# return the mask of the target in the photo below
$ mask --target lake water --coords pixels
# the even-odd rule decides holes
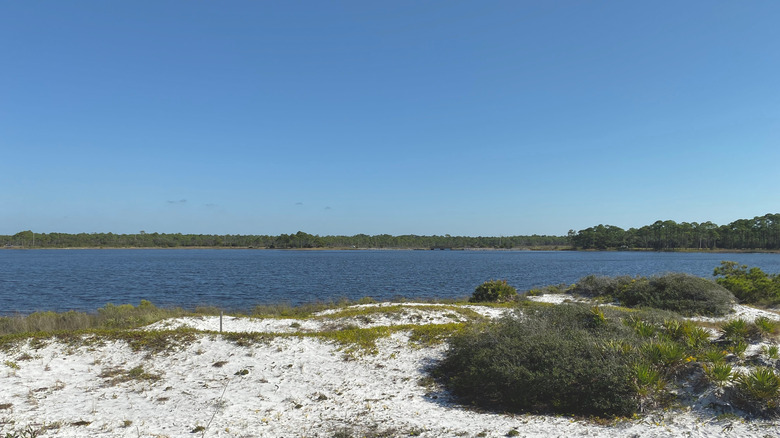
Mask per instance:
[[[179,306],[190,309],[200,305],[213,305],[229,310],[249,310],[253,305],[286,302],[293,304],[346,298],[354,300],[368,296],[381,301],[396,298],[456,298],[469,296],[476,286],[489,279],[505,279],[520,291],[547,285],[564,283],[569,284],[586,275],[649,275],[668,272],[684,272],[709,278],[721,260],[731,260],[751,266],[757,266],[770,273],[780,273],[780,254],[737,254],[620,252],[439,251],[292,251],[270,250],[151,250],[0,250],[0,314],[25,313],[42,310],[94,310],[110,302],[116,304],[137,304],[144,298],[159,306]]]

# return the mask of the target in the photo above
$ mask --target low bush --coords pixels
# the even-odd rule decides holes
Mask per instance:
[[[586,297],[596,298],[601,297],[614,298],[631,283],[637,281],[637,279],[629,276],[622,276],[614,277],[591,275],[582,278],[569,288],[568,292]]]
[[[778,322],[774,320],[768,318],[764,316],[760,316],[754,320],[754,323],[762,337],[770,337],[776,334],[778,330]]]
[[[715,268],[713,274],[716,278],[716,282],[731,292],[741,302],[751,304],[776,305],[780,303],[780,274],[769,275],[763,272],[760,268],[756,267],[748,268],[748,265],[741,265],[732,261],[722,261],[720,267]]]
[[[526,296],[542,296],[548,294],[562,294],[566,292],[569,287],[565,284],[560,284],[558,285],[549,285],[541,288],[537,288],[531,289],[526,292]]]
[[[731,310],[734,300],[734,296],[724,288],[707,279],[680,273],[672,273],[661,276],[652,277],[645,281],[633,282],[619,294],[618,299],[624,305],[632,307],[638,306],[659,308],[676,312],[686,315],[722,316]]]
[[[765,345],[761,347],[761,352],[767,359],[771,360],[775,360],[780,359],[780,347],[774,344],[772,345]]]
[[[724,362],[717,362],[709,365],[705,364],[702,365],[706,377],[709,382],[721,387],[725,386],[730,381],[732,374],[732,365]]]
[[[634,364],[639,356],[630,349],[608,348],[606,344],[616,345],[636,343],[637,339],[631,328],[610,316],[611,312],[595,312],[587,306],[566,304],[552,307],[527,308],[521,318],[507,316],[499,321],[476,326],[455,334],[449,341],[450,347],[435,371],[452,391],[464,401],[488,408],[496,408],[519,412],[555,413],[611,417],[633,415],[638,409],[638,394],[634,379]]]
[[[517,296],[517,289],[508,284],[506,280],[490,280],[476,287],[475,291],[469,299],[469,302],[504,302],[514,300]]]
[[[745,374],[740,374],[735,377],[735,399],[738,405],[746,410],[766,416],[771,416],[776,415],[780,406],[780,376],[773,369],[765,367],[758,367]]]
[[[758,327],[754,324],[742,318],[737,318],[720,323],[720,328],[719,330],[723,339],[731,343],[735,343],[741,341],[746,342],[757,339],[760,335]]]
[[[616,301],[625,306],[632,307],[649,307],[667,310],[687,315],[721,316],[730,311],[734,301],[734,297],[728,290],[709,280],[691,275],[679,273],[673,273],[660,276],[631,278],[627,276],[611,277],[588,276],[581,279],[570,289],[571,293],[592,297],[599,297]]]
[[[703,362],[713,364],[724,363],[728,352],[721,348],[715,347],[711,347],[699,353],[699,359]]]

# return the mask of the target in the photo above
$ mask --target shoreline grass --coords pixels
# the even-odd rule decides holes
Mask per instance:
[[[403,299],[387,302],[392,304],[381,308],[369,307],[358,309],[348,309],[354,306],[379,303],[368,296],[354,301],[343,298],[336,301],[322,301],[292,305],[288,303],[281,303],[266,305],[257,305],[245,311],[226,311],[214,306],[199,306],[190,311],[180,307],[158,307],[146,300],[141,300],[139,305],[126,304],[116,305],[110,303],[91,312],[69,310],[64,312],[44,311],[22,314],[0,316],[0,336],[24,333],[71,331],[95,329],[137,329],[165,319],[185,317],[216,316],[222,314],[226,316],[276,319],[305,319],[313,317],[316,313],[331,310],[343,309],[343,311],[317,317],[323,319],[332,319],[397,311],[403,303],[415,303],[423,310],[432,310],[434,305],[439,306],[451,305],[451,310],[467,318],[474,317],[475,312],[455,306],[468,304],[466,298],[456,299],[421,299],[409,300]],[[479,303],[487,307],[511,307],[512,303]]]

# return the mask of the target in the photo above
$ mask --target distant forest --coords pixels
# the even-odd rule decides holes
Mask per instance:
[[[767,214],[753,219],[740,219],[725,225],[717,225],[709,221],[704,223],[688,222],[677,223],[671,220],[655,222],[640,228],[631,228],[627,230],[612,225],[599,225],[575,232],[569,231],[571,245],[579,249],[640,249],[663,250],[688,249],[729,249],[752,250],[780,250],[780,214]]]
[[[93,247],[176,248],[197,247],[295,249],[318,248],[422,249],[441,248],[502,248],[509,249],[513,248],[562,247],[570,246],[568,237],[558,236],[509,236],[496,237],[432,236],[404,235],[399,236],[383,235],[325,236],[312,235],[299,230],[296,234],[284,234],[276,236],[262,235],[226,235],[166,234],[141,232],[137,234],[89,233],[72,234],[56,233],[34,233],[30,231],[24,231],[11,236],[0,236],[0,246],[10,247],[39,248],[84,248]]]
[[[567,236],[549,236],[543,235],[494,237],[391,235],[317,236],[300,231],[294,234],[268,235],[220,235],[147,233],[143,231],[137,234],[91,233],[70,234],[60,233],[34,233],[28,230],[9,236],[0,234],[0,247],[15,248],[179,248],[194,247],[294,249],[315,248],[423,249],[519,249],[590,249],[601,250],[616,249],[671,250],[700,249],[780,250],[780,214],[767,214],[753,219],[740,219],[726,225],[717,225],[711,222],[698,223],[694,222],[657,221],[653,224],[627,230],[611,225],[599,225],[578,231],[570,230]]]

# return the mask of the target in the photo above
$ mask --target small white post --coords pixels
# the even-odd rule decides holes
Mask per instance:
[[[223,327],[223,311],[220,311],[219,328],[219,332],[222,333]]]

